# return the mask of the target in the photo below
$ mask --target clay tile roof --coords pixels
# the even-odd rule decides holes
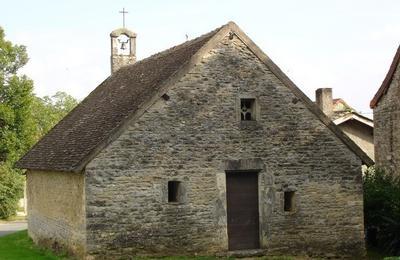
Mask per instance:
[[[125,123],[133,116],[140,113],[141,109],[145,109],[145,104],[155,98],[164,90],[163,85],[180,77],[185,70],[196,63],[201,55],[196,53],[203,53],[210,49],[217,42],[228,33],[234,32],[286,87],[293,92],[318,119],[324,124],[351,150],[367,165],[372,165],[373,161],[322,112],[279,68],[234,22],[229,23],[205,35],[172,48],[131,65],[122,68],[107,79],[100,85],[44,137],[17,163],[17,167],[28,169],[79,172],[85,167],[86,163],[119,133]]]
[[[223,27],[221,27],[209,33],[157,54],[131,65],[122,68],[109,77],[94,90],[70,113],[62,120],[27,153],[17,162],[16,166],[25,169],[71,171],[78,171],[82,162],[99,144],[103,142],[133,113],[138,110],[142,103],[152,97],[159,89],[161,84],[177,71],[206,43]]]
[[[395,72],[398,65],[400,61],[400,44],[393,59],[393,60],[389,70],[381,86],[370,103],[370,107],[372,108],[376,107],[379,101],[384,94],[386,94],[387,90],[388,90]]]

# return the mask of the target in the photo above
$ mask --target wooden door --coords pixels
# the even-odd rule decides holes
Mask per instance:
[[[256,172],[241,172],[239,173],[227,173],[226,176],[227,205],[228,237],[229,250],[233,250],[254,249],[259,248],[259,220],[258,197],[258,176]]]

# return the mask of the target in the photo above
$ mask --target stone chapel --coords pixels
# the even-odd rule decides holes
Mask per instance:
[[[362,164],[371,165],[373,161],[339,129],[279,68],[235,23],[230,22],[220,28],[142,60],[136,61],[135,45],[136,34],[124,28],[111,32],[112,52],[112,73],[18,162],[20,168],[26,169],[28,205],[28,233],[35,243],[54,249],[62,249],[82,259],[112,259],[136,256],[197,255],[258,255],[363,256],[365,252],[363,215]]]

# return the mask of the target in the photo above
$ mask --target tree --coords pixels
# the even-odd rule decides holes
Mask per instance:
[[[400,255],[400,178],[386,173],[381,170],[372,168],[367,171],[364,177],[364,209],[365,225],[367,232],[367,241],[370,246],[376,247],[386,253],[396,255]]]
[[[6,41],[3,29],[0,27],[0,218],[6,218],[14,214],[17,207],[18,199],[22,196],[23,188],[23,178],[20,170],[13,168],[14,162],[34,143],[35,137],[35,127],[31,109],[35,97],[33,93],[33,82],[24,75],[21,76],[17,74],[19,69],[23,67],[27,62],[28,58],[25,47],[20,45],[13,45],[10,41]]]
[[[38,97],[37,96],[33,104],[33,109],[35,112],[33,115],[37,129],[36,130],[37,135],[36,138],[38,140],[45,134],[63,118],[67,114],[79,103],[76,99],[64,92],[58,92],[52,96],[46,96],[42,98]]]
[[[42,98],[36,97],[33,92],[33,83],[30,79],[23,75],[18,75],[18,70],[28,62],[28,58],[25,47],[20,45],[13,45],[10,41],[6,41],[3,29],[0,26],[0,218],[7,218],[16,213],[19,198],[22,198],[24,177],[22,175],[22,171],[13,167],[15,162],[36,142],[45,134],[79,103],[71,96],[64,92],[58,92],[54,95],[50,97],[46,96]]]

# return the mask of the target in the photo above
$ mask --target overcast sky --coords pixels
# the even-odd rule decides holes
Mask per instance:
[[[297,1],[205,0],[141,0],[86,1],[80,0],[50,1],[30,0],[20,1],[1,0],[0,25],[4,28],[7,38],[15,43],[26,45],[31,59],[23,72],[34,80],[36,93],[41,96],[53,94],[57,91],[64,91],[81,100],[110,74],[110,45],[109,34],[112,30],[122,26],[122,16],[117,12],[124,7],[128,10],[126,21],[127,27],[138,33],[137,42],[137,55],[140,59],[185,41],[185,34],[193,38],[212,30],[232,20],[237,23],[248,36],[314,101],[314,89],[321,87],[332,87],[334,97],[341,97],[360,112],[370,114],[369,102],[379,87],[389,67],[400,40],[400,0],[307,0]]]

